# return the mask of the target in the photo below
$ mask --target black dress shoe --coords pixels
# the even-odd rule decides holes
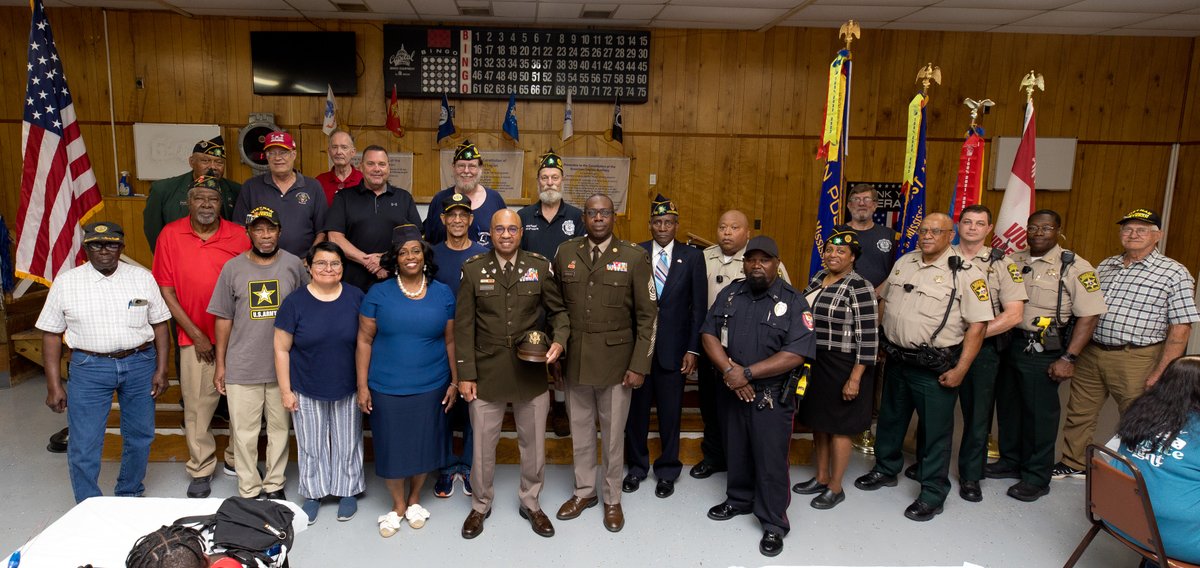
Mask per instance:
[[[895,476],[889,476],[874,470],[854,480],[854,485],[861,490],[872,491],[884,486],[891,487],[897,486],[898,482]]]
[[[1008,466],[1008,465],[1000,461],[984,465],[984,476],[989,479],[1004,479],[1008,478],[1015,479],[1020,479],[1020,473],[1017,468]]]
[[[1049,487],[1039,487],[1029,483],[1022,481],[1009,488],[1007,494],[1015,499],[1026,502],[1032,502],[1049,493]]]
[[[656,485],[655,495],[660,498],[665,498],[673,496],[675,480],[659,479]]]
[[[625,493],[632,493],[638,490],[640,486],[641,479],[631,474],[627,474],[622,483],[622,491]]]
[[[729,520],[737,516],[749,514],[751,512],[737,509],[725,502],[710,508],[707,514],[708,518],[719,521]]]
[[[783,535],[772,531],[764,531],[763,537],[760,541],[760,553],[765,556],[772,557],[779,555],[783,549]]]
[[[697,479],[704,479],[709,477],[714,473],[726,471],[726,468],[717,468],[709,462],[701,461],[691,468],[689,475]]]
[[[47,447],[47,451],[53,453],[66,453],[68,448],[69,434],[69,428],[64,428],[50,437]]]
[[[970,502],[982,502],[982,494],[979,481],[960,480],[959,496],[963,499]]]
[[[211,493],[211,483],[212,475],[193,478],[190,483],[186,491],[187,498],[207,498]]]
[[[472,539],[480,535],[484,528],[484,522],[486,518],[490,517],[491,509],[486,513],[481,513],[472,509],[468,516],[465,520],[461,530],[461,536],[465,539]]]
[[[908,467],[903,472],[906,478],[913,480],[917,480],[918,478],[917,474],[918,466],[916,462]]]
[[[279,490],[261,493],[259,497],[261,499],[265,499],[286,500],[286,496],[283,489],[279,489]]]
[[[810,504],[814,509],[825,510],[830,509],[845,500],[845,495],[844,491],[836,493],[829,489],[825,489],[822,493],[813,499]]]
[[[827,485],[819,482],[815,477],[804,482],[793,485],[792,490],[794,493],[804,495],[821,493],[827,489]]]
[[[937,515],[943,512],[943,507],[930,505],[918,499],[915,501],[905,510],[904,515],[911,520],[922,522],[928,521],[932,519]]]

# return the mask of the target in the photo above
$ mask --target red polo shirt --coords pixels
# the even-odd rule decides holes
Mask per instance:
[[[219,275],[224,264],[230,259],[248,250],[250,243],[244,227],[221,218],[217,231],[205,241],[200,239],[193,231],[188,216],[165,225],[160,235],[154,257],[152,274],[160,287],[173,287],[184,312],[206,335],[210,341],[215,341],[214,331],[215,319],[207,310]],[[193,341],[180,326],[178,333],[179,346],[193,345]]]
[[[351,172],[347,178],[339,180],[332,169],[315,177],[322,186],[327,199],[327,204],[332,206],[335,194],[342,189],[358,185],[363,180],[363,175],[361,171],[351,165]]]

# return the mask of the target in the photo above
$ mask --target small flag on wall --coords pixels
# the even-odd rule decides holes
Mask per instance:
[[[336,110],[336,105],[333,91],[331,85],[327,85],[327,98],[324,107],[324,114],[322,132],[328,136],[337,129]]]
[[[519,141],[518,118],[517,120],[516,99],[515,94],[510,94],[507,108],[502,126],[503,133],[509,138],[514,141]]]

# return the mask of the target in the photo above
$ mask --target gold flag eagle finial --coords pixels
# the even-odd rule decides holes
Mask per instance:
[[[986,114],[990,111],[990,107],[995,105],[994,101],[987,99],[977,101],[967,97],[962,103],[969,108],[971,112],[971,127],[974,128],[977,124],[977,118],[981,111]]]
[[[1024,76],[1020,84],[1020,88],[1026,91],[1027,96],[1027,100],[1032,100],[1032,96],[1035,89],[1045,91],[1043,75],[1031,70],[1028,74]]]
[[[931,63],[927,63],[927,65],[920,69],[917,76],[916,81],[921,83],[923,88],[923,92],[927,91],[931,83],[941,84],[942,80],[940,67],[936,67]]]
[[[859,24],[851,18],[839,28],[839,37],[844,38],[846,45],[846,49],[850,50],[852,41],[861,37],[861,30]]]

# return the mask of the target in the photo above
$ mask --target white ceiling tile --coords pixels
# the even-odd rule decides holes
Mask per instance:
[[[650,27],[650,20],[587,20],[588,26],[603,27],[618,27],[627,28]],[[575,19],[539,18],[536,22],[540,24],[557,25],[565,25],[578,27],[583,20]]]
[[[1054,26],[1010,25],[1001,26],[988,30],[989,32],[1006,33],[1035,34],[1076,35],[1090,35],[1099,33],[1110,29],[1110,27],[1076,27]]]
[[[1153,14],[1124,13],[1116,12],[1074,12],[1054,11],[1040,14],[1014,23],[1019,26],[1057,26],[1073,28],[1097,28],[1104,30],[1133,24],[1155,18]]]
[[[583,9],[586,11],[605,11],[609,12],[614,11],[618,8],[618,4],[605,4],[589,3],[584,5]]]
[[[910,22],[891,22],[882,27],[886,29],[913,30],[947,31],[954,32],[976,32],[987,31],[995,27],[995,25],[987,24],[953,23],[940,23],[936,24],[932,23]]]
[[[627,19],[651,19],[659,14],[663,7],[658,5],[621,5],[616,11],[613,16],[614,18]]]
[[[274,10],[286,10],[293,14],[297,13],[282,0],[257,0],[251,9],[244,0],[171,0],[171,4],[192,13],[196,13],[194,9],[211,10],[223,9],[236,10],[248,9],[269,11]]]
[[[363,4],[363,0],[289,0],[287,4],[299,11],[307,13],[311,11],[334,12],[340,12],[333,4],[334,1],[356,4]]]
[[[1116,36],[1133,36],[1156,37],[1195,37],[1200,35],[1200,31],[1190,30],[1167,30],[1124,28],[1121,28],[1104,32],[1097,35]]]
[[[978,0],[942,0],[934,5],[940,8],[981,8],[1050,10],[1060,8],[1074,3],[1079,0],[988,0],[984,1]]]
[[[187,12],[194,15],[211,16],[238,17],[284,18],[296,18],[301,17],[299,13],[293,10],[247,9],[211,8],[186,8]]]
[[[412,6],[419,15],[445,15],[450,16],[460,14],[454,2],[443,0],[409,0]],[[383,4],[391,4],[385,0],[366,0],[367,4],[375,11],[380,12],[386,11]]]
[[[733,9],[739,9],[743,7],[750,8],[768,8],[784,10],[789,10],[797,7],[804,3],[803,0],[746,0],[742,1],[736,0],[671,0],[670,6],[680,7],[689,6],[722,7]]]
[[[621,0],[618,4],[632,4],[645,5],[650,4],[661,5],[666,4],[669,0]],[[584,4],[594,3],[596,0],[554,0],[554,2],[559,3]],[[539,3],[544,4],[541,0],[539,0]]]
[[[1134,2],[1130,0],[1083,0],[1065,7],[1064,9],[1074,11],[1105,11],[1122,12],[1135,11],[1149,13],[1159,13],[1163,14],[1180,12],[1197,6],[1197,0],[1138,0]]]
[[[952,24],[960,24],[978,27],[982,26],[985,30],[988,26],[1009,24],[1042,13],[1037,10],[1018,10],[967,8],[951,8],[929,7],[899,19],[900,22],[919,23]]]
[[[492,2],[492,6],[493,14],[498,17],[524,18],[527,21],[536,18],[537,6],[535,2]]]
[[[746,7],[742,8],[726,7],[703,7],[667,5],[659,15],[659,19],[680,22],[706,22],[715,23],[726,22],[730,24],[765,24],[785,14],[787,10]]]
[[[539,3],[538,8],[537,17],[539,21],[549,18],[560,18],[565,19],[576,18],[581,14],[582,4]]]
[[[936,4],[939,0],[816,0],[813,4],[821,5],[860,6],[895,6],[924,7]]]
[[[415,14],[410,11],[409,13],[391,13],[391,14],[371,12],[316,11],[305,11],[304,15],[312,19],[335,19],[358,20],[373,20],[377,21],[381,19],[403,19],[414,18]]]
[[[756,29],[763,24],[744,23],[740,24],[731,22],[727,23],[713,22],[678,21],[670,20],[656,20],[652,22],[653,27],[660,28],[677,28],[700,29]]]
[[[800,10],[793,15],[794,18],[829,21],[840,20],[844,23],[848,19],[853,19],[860,22],[868,20],[875,21],[890,21],[911,14],[921,8],[915,7],[893,6],[850,6],[810,5]]]
[[[1174,30],[1187,30],[1200,32],[1200,15],[1195,15],[1173,14],[1175,15],[1163,16],[1134,24],[1129,25],[1130,28]]]
[[[490,8],[491,4],[492,4],[490,0],[456,0],[456,3],[459,8]]]

